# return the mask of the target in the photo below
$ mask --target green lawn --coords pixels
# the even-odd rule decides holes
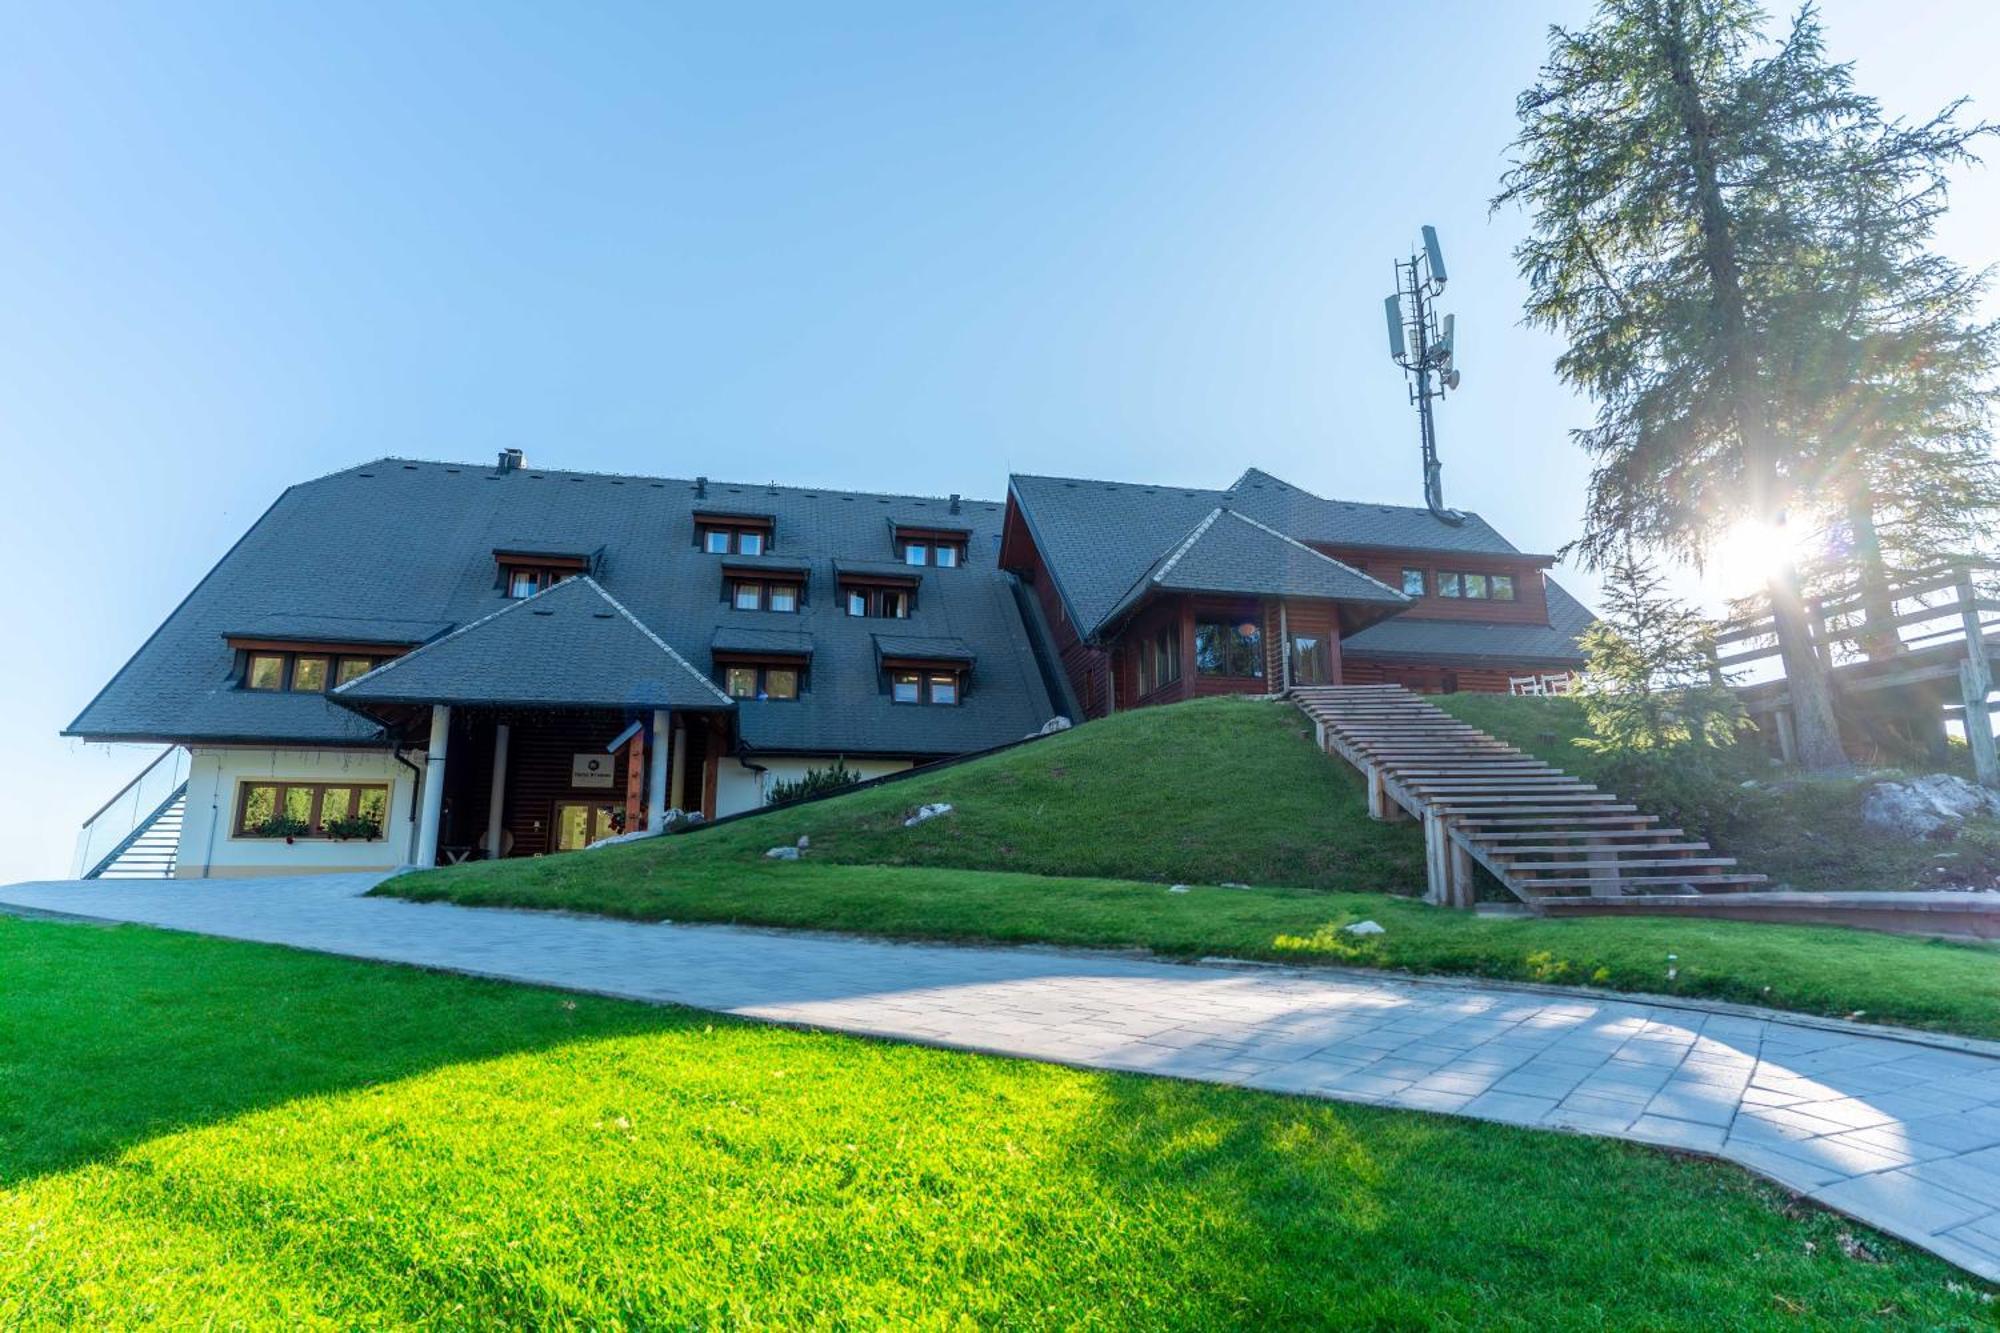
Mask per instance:
[[[1831,928],[1688,920],[1492,918],[1442,909],[1390,895],[1196,885],[1181,894],[1141,882],[902,867],[855,866],[806,860],[797,863],[675,855],[671,845],[636,844],[578,855],[469,866],[388,881],[376,891],[420,900],[576,910],[637,919],[716,922],[845,931],[900,938],[1148,949],[1172,957],[1227,956],[1302,964],[1329,963],[1558,983],[1735,1000],[1833,1017],[1863,1011],[1867,1020],[2000,1038],[2000,949]],[[1386,926],[1384,935],[1356,939],[1339,928],[1367,918]],[[766,840],[788,830],[788,815],[756,821]]]
[[[0,1327],[621,1327],[876,1326],[1730,1328],[1963,1328],[1991,1320],[1990,1292],[1936,1260],[1806,1207],[1730,1168],[1622,1145],[1467,1122],[751,1026],[700,1015],[139,929],[0,921]]]

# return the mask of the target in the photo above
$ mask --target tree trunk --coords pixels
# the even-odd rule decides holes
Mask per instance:
[[[1655,32],[1679,96],[1679,114],[1688,146],[1688,163],[1703,244],[1703,263],[1711,283],[1719,343],[1753,513],[1769,526],[1781,525],[1786,505],[1777,449],[1756,374],[1757,349],[1745,308],[1734,223],[1720,182],[1712,124],[1690,59],[1684,5],[1672,2],[1664,14],[1654,11]],[[1837,770],[1848,766],[1839,736],[1828,672],[1815,651],[1795,571],[1787,560],[1768,580],[1768,591],[1792,704],[1800,762],[1809,770]]]

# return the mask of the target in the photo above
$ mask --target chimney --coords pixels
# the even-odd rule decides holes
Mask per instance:
[[[961,512],[961,496],[957,493],[952,493],[949,498],[949,512],[953,515],[959,515]]]
[[[707,498],[708,480],[706,476],[698,476],[695,480],[695,494],[697,498],[703,499]]]
[[[516,448],[509,448],[498,452],[498,470],[502,475],[524,469],[527,465],[523,450]]]

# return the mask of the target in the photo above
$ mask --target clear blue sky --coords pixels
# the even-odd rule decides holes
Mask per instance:
[[[1414,419],[1383,347],[1380,300],[1418,223],[1439,225],[1451,264],[1465,387],[1441,412],[1448,500],[1483,512],[1522,547],[1550,551],[1575,534],[1584,468],[1565,435],[1589,413],[1552,381],[1553,342],[1519,328],[1514,216],[1486,217],[1519,89],[1534,76],[1548,22],[1581,18],[1577,2],[1433,5],[1054,3],[1031,5],[103,5],[65,1],[0,8],[0,557],[9,573],[12,650],[0,657],[0,880],[63,871],[76,822],[142,764],[142,752],[61,741],[55,735],[283,486],[381,454],[480,460],[511,444],[546,466],[1000,496],[1010,469],[1220,486],[1251,462],[1326,494],[1418,503]],[[2000,12],[1987,0],[1836,0],[1825,7],[1832,46],[1895,111],[1917,114],[1962,91],[2000,117]],[[1971,264],[1996,259],[2000,188],[1981,170],[1965,176],[1945,244]]]

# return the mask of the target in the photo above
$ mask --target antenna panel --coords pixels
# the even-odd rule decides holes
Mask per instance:
[[[1425,224],[1421,229],[1422,239],[1431,277],[1441,287],[1446,281],[1447,275],[1435,227]]]
[[[1388,331],[1389,342],[1392,358],[1401,361],[1406,355],[1406,349],[1402,316],[1399,296],[1393,294],[1385,298],[1384,305]]]

